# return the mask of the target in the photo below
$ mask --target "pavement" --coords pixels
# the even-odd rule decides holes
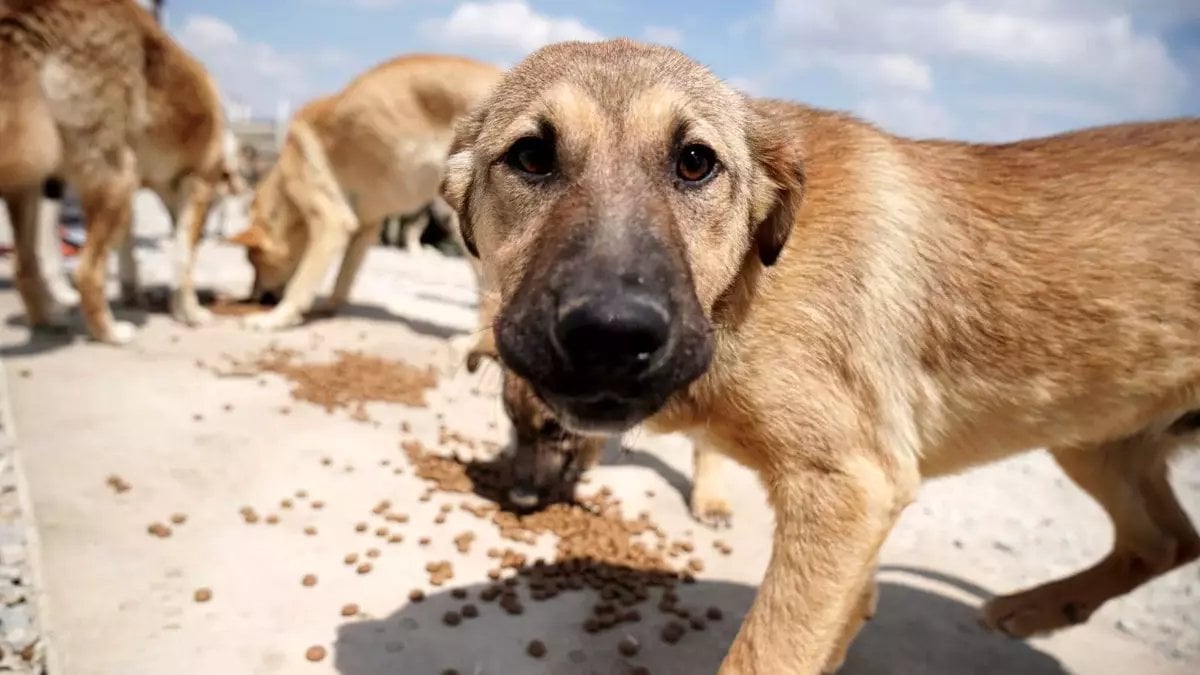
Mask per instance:
[[[79,323],[68,333],[31,333],[24,325],[8,258],[0,260],[0,355],[7,383],[11,448],[36,528],[29,559],[37,562],[34,622],[53,675],[328,675],[390,675],[397,673],[627,673],[634,662],[657,674],[714,672],[752,598],[769,556],[771,516],[754,476],[737,466],[727,472],[735,515],[732,530],[710,533],[687,514],[691,450],[682,438],[633,432],[624,441],[633,451],[606,457],[585,489],[612,488],[631,515],[645,509],[673,537],[690,531],[706,567],[679,595],[690,604],[721,607],[727,617],[671,646],[658,640],[658,617],[595,636],[580,630],[594,597],[578,592],[526,606],[515,618],[481,603],[481,617],[450,629],[440,621],[445,610],[460,605],[451,588],[483,589],[489,548],[511,546],[493,527],[455,509],[442,527],[432,524],[440,506],[472,499],[457,495],[418,500],[426,486],[411,473],[399,445],[402,424],[427,445],[436,446],[440,424],[473,438],[504,441],[507,427],[495,392],[499,374],[468,375],[451,359],[447,341],[474,329],[472,277],[463,260],[377,248],[369,256],[348,313],[277,334],[243,332],[232,319],[192,330],[159,311],[121,310],[141,328],[134,344],[119,349],[86,341]],[[1103,555],[1111,537],[1102,512],[1063,478],[1044,454],[1033,454],[929,484],[883,549],[879,613],[855,644],[844,672],[854,674],[1060,673],[1165,675],[1200,672],[1200,566],[1193,564],[1106,606],[1088,623],[1045,638],[1020,642],[988,633],[975,623],[981,599],[1078,570]],[[425,408],[370,403],[367,420],[291,400],[288,383],[278,376],[222,377],[212,370],[226,358],[251,356],[272,344],[296,348],[315,361],[344,348],[439,369],[444,374]],[[245,293],[251,274],[240,251],[211,240],[201,248],[198,286],[232,294]],[[166,283],[171,253],[158,205],[140,197],[138,225],[144,284]],[[354,528],[384,498],[411,517],[394,545]],[[1182,457],[1174,476],[1186,508],[1200,517],[1200,456]],[[453,560],[455,576],[448,586],[431,587],[425,564]],[[359,574],[342,559],[373,547],[382,551],[369,574]],[[643,644],[634,660],[619,655],[615,644],[628,633]],[[147,526],[185,515],[167,539],[149,536]],[[469,529],[478,536],[469,555],[456,552],[452,536]],[[280,522],[246,525],[238,511],[247,506]],[[532,638],[546,642],[547,656],[535,660],[524,651]],[[529,552],[548,555],[554,543],[543,537]],[[319,663],[305,658],[312,645],[328,650]],[[727,557],[712,549],[716,538],[733,544]],[[107,482],[114,475],[130,486],[120,493]],[[428,593],[423,603],[407,599],[415,587]],[[358,604],[356,616],[341,616],[346,603]],[[202,587],[212,593],[207,603],[193,599]],[[308,573],[318,578],[311,588],[300,583]]]

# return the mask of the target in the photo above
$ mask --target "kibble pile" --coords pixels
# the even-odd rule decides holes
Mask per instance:
[[[494,443],[468,438],[441,425],[436,453],[413,436],[406,422],[400,447],[413,473],[428,484],[419,502],[442,501],[431,521],[441,526],[456,509],[471,516],[480,526],[448,534],[446,539],[463,558],[485,556],[491,562],[484,585],[473,594],[460,587],[449,591],[455,605],[441,614],[441,624],[449,630],[481,616],[481,609],[492,604],[510,616],[526,612],[526,601],[544,602],[566,593],[591,593],[590,610],[578,620],[584,632],[596,633],[627,626],[616,650],[625,661],[633,660],[648,648],[631,635],[632,624],[651,622],[648,628],[664,646],[678,643],[689,631],[704,631],[709,622],[722,620],[721,609],[688,607],[680,600],[679,586],[693,583],[704,567],[689,536],[673,539],[644,512],[631,519],[623,515],[621,501],[607,488],[535,511],[522,511],[506,501],[512,475],[506,461],[474,462],[458,459],[459,450],[498,449]],[[338,352],[336,361],[304,364],[296,351],[273,347],[239,367],[282,375],[292,382],[291,398],[331,410],[348,409],[356,419],[365,419],[362,408],[367,401],[385,401],[425,408],[427,391],[437,384],[434,372],[360,353]],[[370,574],[386,549],[406,542],[405,528],[414,520],[401,506],[385,499],[347,524],[347,528],[377,544],[346,553],[340,562],[360,575]],[[299,489],[268,508],[240,507],[239,516],[247,526],[275,526],[281,522],[280,514],[306,509],[323,510],[326,503]],[[424,568],[430,587],[449,586],[455,579],[455,560],[429,560]],[[175,514],[147,526],[149,535],[165,539],[188,520],[183,514]],[[555,543],[552,559],[531,558],[519,549],[535,544],[547,536]],[[475,543],[482,528],[492,529],[512,545],[484,549]],[[524,648],[528,658],[541,659],[554,651],[553,643],[531,639]],[[327,657],[326,647],[309,647],[304,656],[315,663]],[[212,602],[215,591],[205,587],[194,592],[195,602]],[[118,477],[110,476],[106,482],[118,494],[131,488]],[[305,589],[319,585],[318,576],[310,573],[297,580]],[[414,587],[407,597],[412,604],[426,601],[425,591]],[[360,617],[359,606],[351,603],[341,608],[342,617]],[[398,476],[406,471],[385,458],[379,465]],[[410,537],[420,549],[431,545],[430,536]],[[719,540],[713,548],[727,556],[733,549]],[[331,470],[341,469],[327,456],[320,463]],[[303,529],[306,536],[318,536],[315,526]],[[632,672],[649,673],[645,668],[631,663]]]

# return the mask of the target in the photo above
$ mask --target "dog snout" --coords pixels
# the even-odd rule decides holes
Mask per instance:
[[[660,301],[647,293],[634,291],[605,296],[592,296],[570,301],[559,307],[552,331],[552,341],[561,358],[580,374],[611,372],[636,375],[649,370],[667,348],[671,337],[671,324],[665,301]]]

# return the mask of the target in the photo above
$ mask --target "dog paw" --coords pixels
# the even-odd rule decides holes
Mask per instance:
[[[110,322],[106,332],[101,335],[95,336],[96,341],[115,346],[121,346],[129,344],[136,337],[137,329],[133,324],[128,322],[114,320]]]
[[[242,327],[252,330],[265,332],[284,329],[300,325],[301,318],[298,314],[287,311],[279,311],[278,307],[272,311],[245,316],[241,320]]]
[[[213,315],[211,311],[201,305],[194,297],[183,299],[176,296],[172,299],[171,313],[174,319],[186,325],[194,327],[208,325],[213,322]]]
[[[699,522],[712,529],[726,529],[731,527],[733,512],[731,506],[723,497],[709,496],[694,496],[692,502],[691,511],[694,518]]]
[[[1007,596],[997,597],[986,603],[982,611],[981,624],[988,629],[999,632],[1014,638],[1025,638],[1085,622],[1093,611],[1083,603],[1049,594],[1030,591]]]

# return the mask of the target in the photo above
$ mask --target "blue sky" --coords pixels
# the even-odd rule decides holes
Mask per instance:
[[[675,45],[745,91],[854,112],[898,133],[980,140],[1006,140],[1106,122],[1200,114],[1200,0],[762,0],[747,2],[712,0],[472,0],[167,0],[167,27],[214,72],[226,96],[251,108],[256,116],[272,116],[282,101],[294,108],[312,96],[335,91],[356,74],[378,62],[406,52],[427,51],[462,54],[509,66],[536,47],[559,40],[625,36]]]

